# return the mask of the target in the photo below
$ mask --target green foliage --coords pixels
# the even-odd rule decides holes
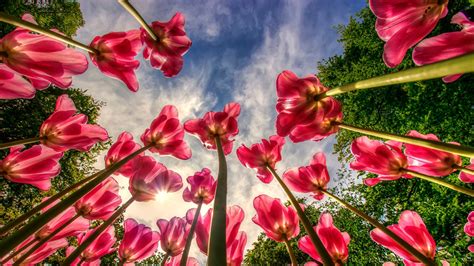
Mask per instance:
[[[342,102],[345,123],[398,134],[405,134],[410,130],[416,130],[422,133],[434,133],[446,142],[455,141],[468,146],[474,146],[474,86],[474,75],[466,74],[456,82],[448,84],[443,83],[441,79],[352,92],[336,96]],[[425,181],[414,179],[403,179],[391,182],[384,182],[374,187],[368,187],[355,180],[361,177],[372,177],[361,173],[357,177],[354,172],[346,169],[340,169],[338,174],[343,185],[336,188],[345,200],[387,225],[397,223],[400,213],[404,210],[414,210],[420,214],[438,245],[437,259],[446,259],[453,265],[472,265],[474,256],[467,250],[467,246],[474,243],[463,231],[468,213],[474,209],[474,202],[467,196]],[[374,27],[375,17],[368,8],[364,8],[345,25],[336,26],[343,49],[343,53],[329,58],[318,64],[318,76],[326,87],[333,87],[413,67],[410,50],[402,64],[395,69],[389,69],[383,62],[382,57],[384,42],[378,38]],[[305,209],[315,225],[320,211],[327,210],[333,215],[337,227],[351,235],[351,243],[349,247],[349,265],[379,265],[386,261],[401,262],[393,253],[375,244],[369,237],[370,226],[357,217],[329,201]],[[264,265],[290,263],[284,244],[273,242],[262,233],[244,259],[249,265]],[[349,148],[352,140],[361,135],[348,131],[340,130],[334,150],[342,163],[347,165],[352,159]],[[469,6],[468,0],[463,1],[450,1],[448,14],[429,36],[434,36],[444,32],[460,30],[457,26],[449,23],[453,15]],[[460,182],[455,173],[444,178],[458,185],[472,188],[474,186]],[[298,252],[298,263],[303,263],[311,259]]]

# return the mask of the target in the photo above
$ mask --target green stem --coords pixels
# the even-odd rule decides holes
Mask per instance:
[[[207,265],[213,266],[226,265],[227,261],[226,252],[226,208],[227,186],[227,167],[226,160],[219,135],[215,139],[218,154],[219,168],[217,180],[217,185],[214,203],[212,220],[211,223],[211,229],[209,238],[208,255],[208,260]]]
[[[296,266],[298,265],[297,262],[295,255],[287,238],[285,236],[284,241],[284,242],[286,246],[288,253],[290,257],[291,262],[291,266]]]
[[[332,96],[356,90],[373,88],[405,83],[440,78],[445,76],[464,73],[474,72],[474,53],[470,53],[465,55],[428,65],[413,68],[360,81],[341,86],[330,90],[325,93],[324,96]]]
[[[36,242],[37,240],[38,239],[34,238],[32,240],[22,247],[17,250],[13,252],[8,256],[1,261],[0,264],[1,265],[2,265],[6,264],[9,260],[13,258],[22,252]]]
[[[397,235],[376,220],[356,208],[340,198],[325,190],[319,190],[323,193],[336,201],[348,209],[355,214],[362,218],[369,223],[383,232],[391,238],[408,252],[418,259],[418,260],[426,265],[431,265],[435,266],[436,262],[428,258],[421,253]]]
[[[473,190],[455,185],[447,182],[441,179],[442,178],[437,178],[425,175],[411,170],[406,169],[402,170],[406,172],[406,173],[414,176],[421,179],[432,182],[437,184],[448,188],[461,193],[474,197],[474,190]]]
[[[95,54],[100,53],[95,49],[74,40],[66,36],[56,32],[40,27],[37,25],[9,15],[3,12],[0,12],[0,21],[19,27],[47,36],[54,39],[76,47],[84,50],[90,53]]]
[[[367,129],[342,123],[335,122],[336,125],[341,128],[355,132],[385,139],[392,140],[423,147],[438,150],[463,156],[471,158],[474,157],[474,148],[469,147],[465,146],[461,146],[442,142],[418,138],[410,136],[406,136],[388,133]]]
[[[134,17],[147,32],[154,41],[158,41],[159,39],[150,27],[145,21],[143,18],[134,7],[130,4],[128,0],[118,0],[119,4],[120,4]]]
[[[184,250],[181,257],[180,266],[186,266],[190,248],[194,235],[195,228],[199,217],[200,216],[200,212],[202,205],[203,201],[201,197],[198,203],[194,218],[193,219],[187,238]]]
[[[272,167],[267,166],[267,168],[272,174],[278,182],[285,192],[290,200],[291,203],[296,210],[305,230],[309,236],[313,244],[316,249],[322,260],[324,265],[335,265],[331,257],[324,246],[320,238],[319,238],[306,215],[304,213],[300,205],[292,193],[280,177]]]
[[[63,190],[57,193],[46,200],[42,202],[30,210],[6,225],[0,229],[0,236],[6,234],[10,230],[21,224],[35,214],[40,211],[44,208],[48,206],[56,200],[61,198],[63,196],[77,188],[101,174],[105,170],[103,170],[83,179]]]
[[[37,217],[14,233],[0,241],[0,257],[4,256],[11,250],[12,250],[29,236],[32,235],[52,219],[61,213],[103,181],[121,167],[136,156],[152,147],[150,146],[146,146],[131,154],[125,158],[113,164],[107,168],[100,174],[96,177],[71,194],[66,198],[51,208],[41,215]]]
[[[38,241],[36,245],[35,245],[21,256],[19,259],[14,262],[13,266],[17,266],[19,265],[32,254],[43,245],[52,238],[59,233],[77,219],[80,215],[78,212],[76,215],[72,217],[72,218],[52,232],[47,236]]]
[[[114,212],[115,213],[111,216],[98,227],[94,231],[91,235],[80,244],[61,264],[62,266],[72,265],[72,263],[84,250],[112,224],[134,201],[132,196],[130,199]]]
[[[169,253],[166,253],[160,265],[163,266],[167,265],[166,264],[166,260],[167,261],[170,255]]]
[[[0,145],[0,149],[6,149],[15,146],[19,145],[23,145],[35,143],[40,141],[42,139],[39,137],[32,137],[34,138],[29,138],[21,140],[13,141],[5,143],[1,143]]]

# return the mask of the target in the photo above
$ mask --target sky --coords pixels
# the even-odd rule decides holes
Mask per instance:
[[[276,0],[256,1],[246,0],[170,1],[142,0],[131,2],[148,23],[158,20],[167,21],[177,12],[183,13],[186,19],[185,29],[193,43],[188,53],[184,57],[184,68],[176,78],[165,78],[159,70],[154,69],[140,56],[141,65],[137,71],[140,88],[138,92],[132,94],[120,81],[104,76],[91,63],[88,72],[74,78],[73,86],[84,89],[96,99],[106,103],[101,112],[99,124],[106,128],[114,141],[121,132],[128,130],[137,140],[165,104],[174,104],[178,109],[181,121],[203,116],[206,111],[220,111],[225,104],[232,101],[240,103],[242,109],[239,118],[240,133],[235,139],[233,153],[228,156],[228,205],[239,205],[245,210],[245,219],[241,227],[248,235],[247,249],[255,241],[262,230],[250,220],[256,214],[252,204],[254,197],[264,194],[287,201],[285,194],[275,181],[270,184],[264,184],[255,176],[255,172],[242,166],[235,155],[236,148],[243,144],[250,145],[275,134],[276,104],[275,79],[282,70],[291,70],[299,76],[317,74],[317,62],[340,53],[342,49],[334,26],[347,23],[350,17],[366,5],[366,0],[302,0],[284,1]],[[116,1],[98,1],[80,0],[85,24],[78,32],[76,39],[87,44],[97,35],[102,35],[112,31],[126,31],[140,26]],[[168,219],[174,216],[183,217],[187,210],[196,206],[182,200],[182,191],[161,196],[156,201],[146,203],[136,202],[127,209],[125,218],[131,217],[157,230],[156,220],[160,218]],[[334,136],[321,141],[293,144],[288,138],[282,153],[283,160],[277,164],[277,170],[281,175],[286,168],[307,165],[316,152],[325,152],[333,185],[337,181],[336,171],[340,166],[333,152]],[[205,167],[209,168],[216,178],[218,168],[217,153],[204,148],[197,138],[186,134],[186,140],[193,150],[193,157],[186,161],[154,155],[157,160],[181,175],[186,186],[185,178]],[[123,202],[129,198],[128,179],[118,176]],[[194,243],[190,254],[203,262],[204,258]],[[104,164],[100,158],[96,166],[101,169]],[[211,206],[203,206],[203,214]]]

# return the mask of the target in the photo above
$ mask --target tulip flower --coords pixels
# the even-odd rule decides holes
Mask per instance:
[[[258,196],[254,199],[253,204],[257,214],[252,219],[252,221],[261,227],[269,238],[278,242],[285,242],[299,235],[299,219],[295,209],[291,206],[286,207],[281,203],[280,199],[274,198],[263,194],[263,195]]]
[[[158,232],[153,231],[148,227],[142,224],[138,224],[135,220],[130,218],[124,221],[124,235],[119,247],[118,252],[119,258],[122,263],[131,263],[142,260],[146,259],[154,254],[158,246],[158,241],[160,240],[160,236]]]
[[[144,145],[147,146],[151,145],[150,151],[162,155],[170,155],[183,160],[190,159],[192,154],[190,148],[184,140],[184,130],[178,118],[178,112],[175,106],[169,105],[165,105],[158,116],[153,121],[148,129],[141,135],[141,139]]]
[[[448,12],[448,0],[432,1],[414,0],[396,0],[392,1],[380,0],[369,0],[369,7],[377,18],[375,28],[379,37],[386,42],[384,49],[383,59],[386,65],[392,68],[398,66],[402,61],[408,49],[409,49],[419,42],[431,32],[435,27],[440,19],[446,16]]]
[[[22,151],[24,147],[23,145],[10,147],[10,153],[2,160],[0,160],[0,175],[9,180],[16,183],[30,184],[41,190],[48,190],[51,186],[51,179],[58,175],[60,171],[60,166],[59,161],[64,154],[42,145],[36,145]]]
[[[88,64],[86,57],[82,54],[62,43],[44,35],[35,34],[24,28],[17,28],[0,39],[0,59],[6,66],[20,74],[29,78],[34,79],[33,87],[44,88],[51,83],[61,88],[68,88],[71,84],[73,75],[81,74],[87,70]],[[25,14],[21,18],[36,25],[34,18],[29,14]]]
[[[237,118],[240,113],[240,105],[237,103],[229,103],[225,105],[223,112],[207,112],[203,118],[191,119],[184,123],[184,127],[187,132],[199,138],[206,148],[213,150],[217,150],[216,142],[216,138],[219,137],[223,148],[224,154],[227,155],[232,152],[233,145],[233,141],[231,138],[237,135],[239,131],[238,127]]]
[[[420,173],[432,176],[445,176],[457,170],[462,164],[462,160],[460,156],[450,153],[432,149],[409,144],[405,144],[405,153],[409,160],[409,169]],[[435,141],[439,141],[438,137],[432,134],[423,135],[412,129],[407,135],[423,139],[426,139]],[[459,145],[458,143],[450,142],[450,143]]]
[[[88,117],[83,114],[78,114],[74,104],[67,94],[62,94],[57,100],[55,110],[42,124],[40,130],[40,137],[41,143],[58,151],[65,151],[69,149],[74,149],[82,151],[88,151],[96,143],[100,141],[105,141],[109,138],[106,130],[98,125],[87,124]]]
[[[152,67],[161,70],[165,77],[172,77],[177,75],[181,70],[183,66],[183,56],[189,49],[192,43],[190,39],[186,35],[184,27],[185,21],[184,15],[178,12],[167,22],[154,21],[151,25],[151,29],[156,37],[156,40],[148,34],[148,33],[145,29],[141,28],[141,38],[145,46],[143,53],[144,58],[148,60],[149,59]]]
[[[151,156],[142,156],[137,162],[136,166],[137,168],[134,174],[129,181],[129,190],[133,197],[137,201],[152,201],[158,193],[168,193],[175,192],[181,189],[183,185],[181,176],[177,173],[166,168],[163,164],[159,163]]]
[[[123,159],[134,152],[140,149],[141,147],[140,145],[133,141],[133,137],[130,133],[126,132],[122,132],[117,139],[117,140],[109,149],[105,158],[105,162],[106,168],[113,164]],[[127,163],[113,174],[118,174],[122,175],[126,177],[131,177],[135,170],[134,165],[140,156],[140,155]]]
[[[68,242],[65,237],[60,239],[52,240],[45,243],[26,258],[20,265],[36,265],[40,263],[53,254],[58,250],[67,246]],[[30,236],[30,237],[17,247],[16,250],[19,250],[32,241],[34,241],[34,236]],[[12,260],[6,262],[4,265],[13,265],[16,261],[16,260],[22,256],[24,252],[22,252],[12,258]]]
[[[350,240],[350,235],[346,232],[342,232],[334,226],[332,216],[328,213],[323,213],[320,217],[317,226],[314,227],[318,235],[321,239],[326,249],[330,255],[333,261],[337,265],[343,265],[347,261],[349,253],[348,248]],[[304,252],[319,262],[322,262],[320,256],[308,236],[303,236],[298,242],[298,247]]]
[[[120,80],[125,83],[129,90],[136,92],[140,88],[134,71],[138,68],[140,63],[135,58],[142,46],[142,43],[140,39],[140,30],[131,30],[126,32],[112,32],[102,36],[96,36],[92,41],[90,45],[93,49],[97,50],[97,53],[89,53],[92,61],[104,75]]]
[[[286,171],[283,175],[283,179],[286,184],[293,190],[302,193],[312,193],[312,195],[315,199],[319,200],[323,199],[324,195],[320,190],[326,190],[329,182],[330,178],[326,165],[326,159],[324,153],[321,152],[314,155],[312,160],[309,166],[305,166],[296,168],[291,168]]]
[[[16,99],[21,98],[30,99],[34,97],[36,92],[35,88],[33,86],[30,82],[15,71],[10,69],[4,64],[0,63],[0,99]]]
[[[215,192],[217,183],[211,174],[210,170],[207,168],[203,168],[201,172],[197,172],[192,176],[190,176],[186,179],[190,186],[186,188],[183,192],[183,197],[184,201],[188,202],[192,202],[198,204],[201,202],[208,204],[214,199]]]
[[[276,108],[278,113],[276,123],[277,135],[284,137],[288,135],[293,142],[299,142],[307,140],[320,140],[338,130],[337,128],[331,125],[331,121],[342,120],[342,115],[340,103],[333,98],[322,96],[328,89],[322,85],[317,77],[313,75],[302,78],[298,78],[293,72],[286,70],[279,74],[276,82],[277,94],[278,98]]]
[[[244,252],[247,241],[247,236],[245,232],[241,231],[239,231],[236,236],[234,240],[229,244],[228,243],[227,252],[227,266],[239,266],[241,265],[244,258]]]
[[[425,256],[433,260],[436,253],[436,245],[434,239],[433,239],[420,216],[415,211],[404,211],[401,215],[398,224],[388,226],[388,229],[400,237]],[[380,229],[376,228],[369,233],[373,241],[389,249],[404,260],[405,265],[411,265],[417,263],[422,263],[415,257],[409,253],[392,239],[385,234]]]
[[[81,214],[85,218],[91,220],[107,220],[115,211],[115,210],[122,202],[121,198],[119,194],[119,185],[117,181],[113,178],[109,177],[93,189],[83,197],[78,200],[75,204],[76,211]]]
[[[463,172],[460,172],[459,177],[459,178],[462,182],[469,183],[474,183],[474,175]],[[465,168],[469,169],[474,170],[474,158],[471,158],[470,163],[472,163]]]
[[[80,262],[84,262],[90,265],[94,265],[95,263],[100,262],[100,258],[115,251],[114,245],[116,241],[114,226],[110,226],[96,238],[80,255],[78,259],[77,257],[70,265],[85,265]],[[91,229],[78,237],[78,244],[80,245],[93,233],[95,229]],[[76,249],[73,247],[68,247],[66,251],[66,256],[68,256]]]
[[[354,140],[351,146],[351,151],[355,158],[355,161],[351,162],[350,166],[353,170],[366,171],[379,175],[377,178],[369,178],[364,180],[364,183],[369,186],[373,186],[382,181],[387,181],[396,180],[402,177],[409,178],[405,173],[404,169],[408,168],[408,162],[406,157],[401,150],[402,144],[398,142],[391,141],[383,142],[375,140],[371,140],[365,136],[362,136]]]
[[[163,265],[165,266],[179,266],[182,258],[182,254],[172,257],[172,258]],[[200,265],[197,259],[193,257],[188,257],[187,261],[186,262],[186,266],[200,266]]]
[[[413,51],[413,60],[416,65],[423,65],[430,64],[469,53],[474,52],[474,46],[470,45],[474,42],[474,24],[465,13],[459,12],[451,18],[451,23],[459,25],[462,29],[461,31],[444,33],[424,40],[417,45]],[[462,74],[457,74],[444,77],[443,82],[453,82],[459,78]]]
[[[469,236],[474,237],[474,211],[471,211],[468,216],[467,218],[468,222],[465,224],[464,228],[464,232]]]
[[[262,182],[266,183],[270,183],[273,179],[272,173],[268,169],[267,167],[275,168],[277,162],[281,161],[281,151],[286,140],[282,137],[274,135],[269,138],[269,140],[263,139],[261,143],[253,144],[249,148],[243,145],[237,149],[237,155],[241,163],[246,167],[255,169],[257,172],[257,176]]]
[[[157,225],[160,231],[161,237],[161,246],[162,250],[166,253],[164,260],[165,262],[170,256],[174,257],[182,253],[186,243],[187,235],[186,220],[182,218],[177,217],[173,217],[168,221],[164,219],[160,219],[157,221]]]

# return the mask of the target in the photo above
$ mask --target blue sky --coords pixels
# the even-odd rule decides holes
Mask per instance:
[[[184,58],[185,62],[183,70],[176,78],[164,78],[160,71],[152,69],[147,61],[141,60],[141,65],[137,72],[140,88],[137,93],[130,93],[121,82],[103,76],[92,64],[86,74],[74,78],[74,86],[86,89],[93,97],[106,103],[98,122],[107,129],[114,140],[123,131],[129,131],[137,139],[165,104],[177,105],[182,121],[199,116],[210,110],[220,110],[229,100],[241,103],[242,110],[239,122],[240,132],[234,143],[234,153],[228,156],[229,172],[229,189],[228,204],[240,204],[247,213],[242,228],[249,234],[248,248],[261,231],[250,219],[255,213],[252,204],[253,197],[263,193],[283,199],[287,199],[276,183],[265,185],[256,178],[253,171],[240,165],[235,155],[235,148],[244,143],[248,145],[274,134],[276,93],[275,88],[275,77],[286,68],[301,76],[317,73],[317,62],[341,52],[341,48],[334,25],[347,23],[350,17],[367,4],[364,0],[305,0],[283,1],[278,0],[254,1],[247,0],[233,1],[172,1],[136,0],[132,2],[148,23],[156,20],[167,21],[177,12],[182,12],[186,18],[186,31],[194,43]],[[79,1],[86,23],[77,36],[78,40],[88,44],[95,35],[102,35],[112,31],[123,31],[139,27],[138,23],[115,1],[84,1]],[[182,216],[194,205],[182,202],[181,191],[149,203],[136,203],[127,210],[126,217],[133,217],[157,230],[155,223],[158,218],[169,218],[173,216]],[[276,166],[281,174],[288,167],[302,166],[302,162],[307,164],[315,152],[324,151],[328,158],[328,165],[332,178],[336,178],[336,169],[341,167],[335,156],[331,155],[334,137],[322,141],[293,144],[288,139],[283,152],[283,161]],[[183,179],[204,167],[210,168],[213,173],[217,173],[216,152],[205,150],[196,138],[185,136],[193,150],[193,158],[188,161],[179,161],[173,158],[155,157],[171,169],[181,174]],[[123,188],[121,192],[125,201],[129,196],[126,178],[117,177]],[[191,254],[203,259],[194,247]],[[99,161],[96,167],[103,167],[103,162]]]

